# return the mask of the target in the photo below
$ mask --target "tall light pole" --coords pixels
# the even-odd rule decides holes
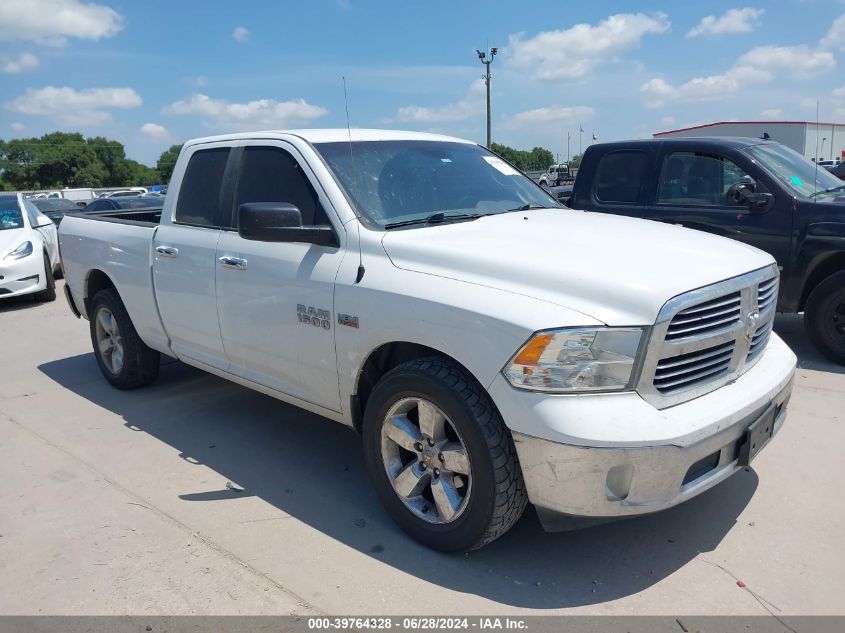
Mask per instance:
[[[496,54],[498,53],[498,49],[494,47],[490,49],[490,56],[487,60],[487,53],[477,49],[477,53],[480,60],[486,67],[486,74],[482,77],[485,81],[486,88],[487,126],[487,141],[486,145],[489,150],[492,142],[491,131],[491,112],[490,89],[490,84],[491,78],[490,67]]]

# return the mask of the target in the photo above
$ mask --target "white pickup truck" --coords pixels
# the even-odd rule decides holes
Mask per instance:
[[[433,548],[455,551],[480,547],[507,531],[531,501],[547,529],[563,529],[666,509],[709,489],[749,463],[783,424],[797,358],[772,330],[779,274],[772,257],[744,244],[679,227],[635,219],[567,210],[506,162],[476,144],[439,135],[373,130],[315,130],[218,136],[185,143],[162,210],[67,215],[59,230],[71,310],[89,320],[95,357],[107,381],[121,389],[139,387],[155,379],[162,353],[359,430],[369,475],[387,511],[408,534]]]

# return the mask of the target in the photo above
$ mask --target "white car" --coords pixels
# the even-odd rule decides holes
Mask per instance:
[[[61,269],[58,245],[57,227],[49,218],[38,210],[32,202],[17,195],[0,195],[0,299],[15,296],[36,293],[36,300],[52,301],[56,298],[54,276]]]

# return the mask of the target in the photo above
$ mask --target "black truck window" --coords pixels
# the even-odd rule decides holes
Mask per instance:
[[[285,202],[297,206],[301,213],[303,225],[328,225],[329,221],[310,182],[293,156],[281,148],[269,146],[254,146],[245,148],[243,161],[235,195],[235,210],[243,203],[256,202]]]
[[[224,173],[230,150],[228,147],[196,151],[190,159],[179,192],[174,219],[177,223],[208,227],[216,227],[220,225],[220,193]]]
[[[595,178],[595,198],[601,202],[629,204],[638,202],[639,195],[648,158],[644,152],[635,150],[610,151],[600,159]]]
[[[673,152],[665,158],[661,171],[659,181],[657,203],[662,204],[669,204],[691,206],[727,206],[731,204],[728,193],[732,186],[739,183],[754,185],[754,180],[727,158],[719,156],[693,152]]]

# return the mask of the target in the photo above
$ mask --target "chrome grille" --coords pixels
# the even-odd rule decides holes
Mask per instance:
[[[670,393],[687,389],[699,383],[709,381],[728,372],[735,345],[734,340],[709,348],[707,348],[686,354],[667,358],[659,361],[655,373],[653,382],[656,389],[662,394]]]
[[[772,278],[760,283],[758,286],[758,297],[757,301],[758,309],[761,313],[776,303],[778,286],[778,278]]]
[[[778,272],[775,265],[675,297],[664,305],[653,328],[637,389],[641,396],[658,408],[665,408],[703,395],[718,388],[747,371],[762,354],[771,336],[778,289]]]
[[[671,340],[692,336],[698,336],[724,329],[737,322],[741,317],[741,292],[736,292],[694,306],[678,313],[670,322],[665,338]]]

